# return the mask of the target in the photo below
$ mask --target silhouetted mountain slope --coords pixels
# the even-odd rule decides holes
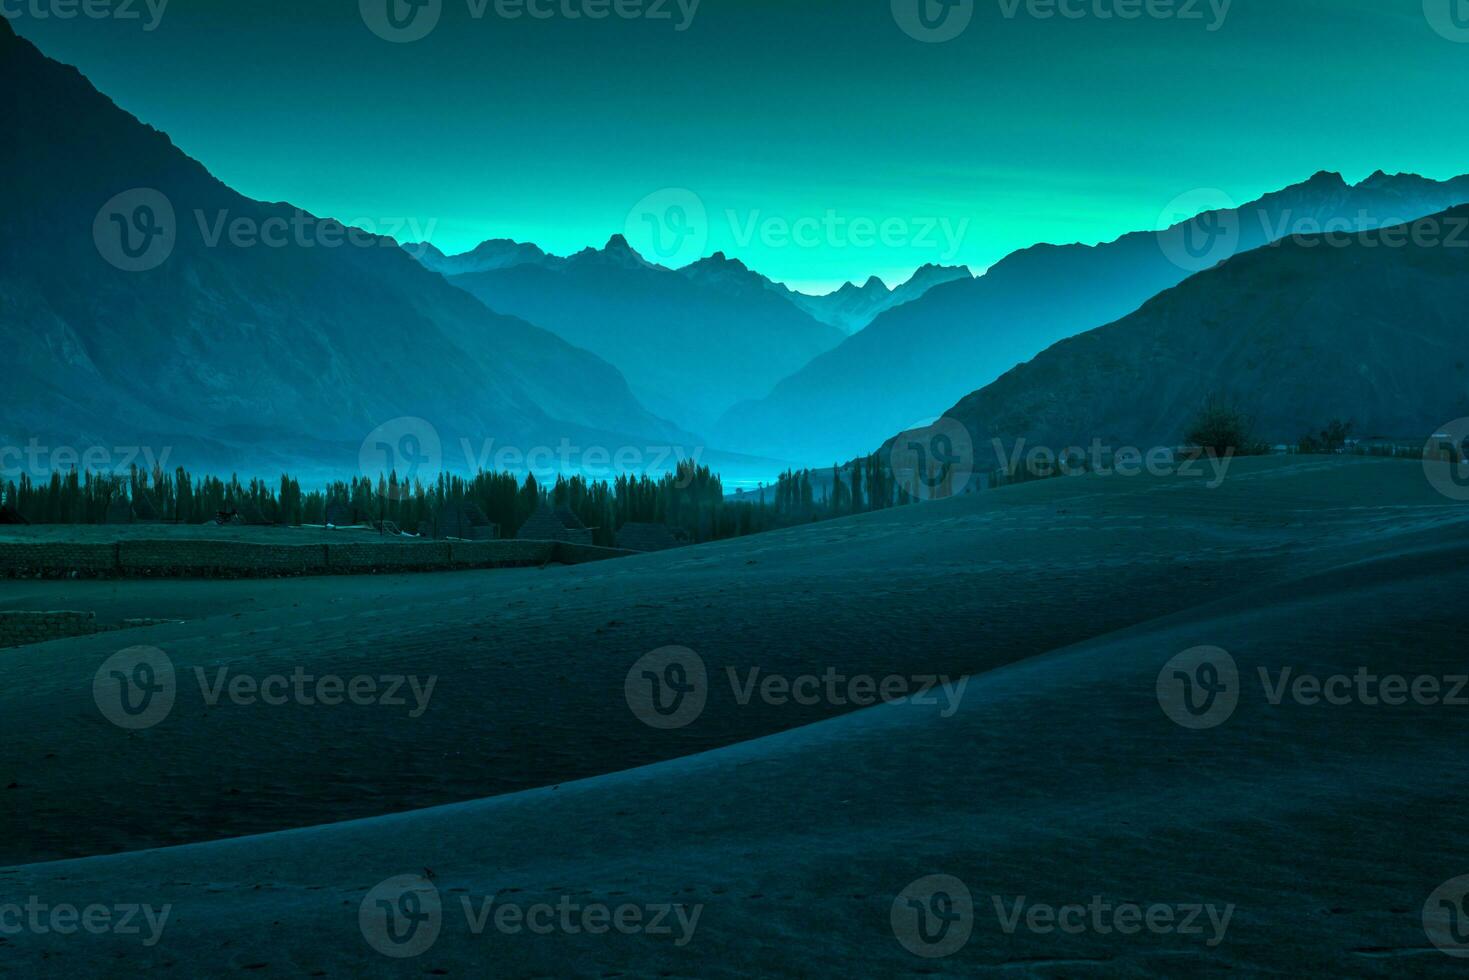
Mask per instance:
[[[1420,177],[1375,175],[1352,187],[1338,175],[1324,173],[1231,212],[1212,212],[1163,232],[1138,232],[1103,245],[1040,245],[1012,254],[977,279],[939,285],[915,301],[881,315],[866,328],[778,384],[767,398],[734,407],[712,433],[720,445],[818,463],[860,454],[908,426],[928,418],[1059,340],[1124,316],[1162,290],[1178,284],[1195,270],[1287,235],[1329,227],[1368,228],[1409,220],[1469,201],[1469,176],[1440,184]]]
[[[656,412],[695,429],[707,426],[736,401],[765,394],[772,384],[842,340],[841,332],[804,314],[786,300],[764,289],[744,292],[719,289],[641,259],[621,236],[614,236],[603,250],[588,249],[555,263],[523,265],[454,277],[450,279],[495,310],[522,316],[607,359],[625,374],[637,395]]]
[[[420,416],[436,426],[448,452],[462,438],[528,447],[562,439],[682,438],[675,428],[647,413],[612,366],[521,320],[494,314],[409,258],[391,240],[358,234],[347,244],[340,224],[237,195],[157,132],[118,108],[74,69],[49,60],[0,21],[0,133],[0,343],[6,354],[3,441],[38,439],[56,445],[173,446],[175,462],[260,472],[280,461],[303,458],[325,466],[355,465],[363,440],[378,424],[402,416]],[[133,247],[168,238],[140,232],[168,225],[173,214],[178,241],[154,269],[123,272],[122,231]],[[253,243],[232,229],[259,230]]]
[[[1022,439],[1026,447],[1089,447],[1095,438],[1110,448],[1180,445],[1197,410],[1211,396],[1225,397],[1254,419],[1255,438],[1285,444],[1322,428],[1332,419],[1355,420],[1357,434],[1426,440],[1441,426],[1469,412],[1469,206],[1402,227],[1364,232],[1330,243],[1318,237],[1295,238],[1236,257],[1161,294],[1129,317],[1059,343],[958,403],[945,414],[971,429],[981,470],[996,465],[996,438],[1008,455]]]

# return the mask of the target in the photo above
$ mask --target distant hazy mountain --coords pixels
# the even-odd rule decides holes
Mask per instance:
[[[720,445],[819,464],[864,453],[894,433],[939,414],[943,408],[1059,340],[1115,320],[1206,265],[1296,232],[1332,227],[1369,228],[1409,220],[1469,201],[1469,176],[1442,183],[1407,174],[1393,177],[1379,173],[1352,187],[1336,174],[1324,173],[1233,211],[1212,212],[1163,232],[1138,232],[1102,245],[1040,245],[1011,254],[980,278],[938,285],[917,300],[882,314],[872,324],[777,385],[768,397],[734,407],[715,428],[712,436]]]
[[[792,303],[818,321],[836,327],[848,335],[865,327],[882,312],[918,299],[930,289],[945,282],[974,277],[970,269],[930,264],[919,268],[910,279],[892,290],[874,275],[861,287],[852,282],[829,294],[811,295],[794,290],[753,270],[740,261],[719,252],[677,270],[687,278],[714,289],[729,292],[749,301],[761,292],[772,292]],[[551,255],[534,245],[503,239],[488,240],[469,252],[450,256],[429,243],[409,243],[402,247],[427,267],[448,277],[524,265],[563,266],[569,260]]]
[[[1413,235],[1394,229],[1361,232],[1333,245],[1316,238],[1292,239],[1236,257],[1169,290],[1123,320],[1061,342],[959,402],[945,414],[967,425],[974,437],[980,469],[996,466],[995,438],[1009,457],[1022,439],[1026,448],[1090,447],[1094,438],[1113,448],[1180,445],[1198,408],[1212,395],[1227,399],[1255,420],[1255,436],[1271,444],[1289,443],[1338,419],[1355,421],[1357,434],[1426,441],[1439,427],[1469,414],[1469,206],[1420,220]]]
[[[812,318],[767,288],[742,290],[713,285],[700,275],[686,275],[644,261],[621,236],[614,236],[602,250],[588,249],[556,262],[524,264],[451,277],[451,281],[496,310],[521,316],[610,361],[621,370],[640,398],[656,412],[695,430],[708,426],[736,401],[766,394],[774,383],[841,341],[843,333]]]
[[[965,267],[951,267],[931,264],[920,267],[908,281],[890,290],[883,281],[874,276],[861,286],[850,282],[831,294],[812,296],[799,293],[792,293],[793,301],[821,321],[837,326],[850,335],[864,328],[883,312],[918,299],[934,287],[950,281],[973,279],[972,271]]]
[[[750,269],[738,260],[728,258],[721,252],[678,270],[684,275],[711,287],[746,293],[761,290],[771,291],[788,300],[820,322],[835,326],[848,335],[860,330],[882,312],[915,300],[937,285],[958,279],[973,278],[968,268],[926,265],[915,272],[914,276],[895,289],[889,289],[882,280],[874,276],[861,286],[850,283],[827,295],[811,295],[793,290]]]
[[[584,445],[685,438],[641,406],[615,368],[536,326],[493,312],[414,262],[391,241],[358,233],[355,244],[344,243],[342,226],[282,206],[249,200],[219,182],[160,133],[116,107],[74,69],[48,60],[0,17],[0,133],[0,346],[5,358],[0,444],[171,448],[173,463],[264,473],[275,465],[302,459],[341,471],[356,464],[364,439],[376,426],[400,416],[428,419],[443,440],[446,463],[459,454],[459,439],[529,448],[567,438]],[[159,263],[147,271],[122,271],[136,256]],[[236,236],[229,228],[257,229],[273,243]]]
[[[534,244],[521,243],[506,239],[492,239],[484,242],[471,251],[451,256],[447,255],[430,243],[406,243],[401,247],[429,269],[446,276],[458,275],[512,267],[527,264],[555,264],[564,261],[547,253]]]

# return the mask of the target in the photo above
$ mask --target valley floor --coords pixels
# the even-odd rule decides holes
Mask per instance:
[[[1469,510],[1436,494],[1415,463],[1387,459],[1290,457],[1238,460],[1221,486],[1180,478],[1065,478],[665,553],[579,567],[257,582],[0,582],[0,608],[100,608],[186,622],[0,652],[0,956],[0,975],[127,975],[160,967],[181,976],[842,976],[899,975],[1169,976],[1248,971],[1297,975],[1446,975],[1461,965],[1432,945],[1421,916],[1435,888],[1469,871],[1460,760],[1469,705],[1352,699],[1336,704],[1271,697],[1280,675],[1465,675],[1463,598],[1469,586]],[[399,705],[209,701],[219,680],[300,674],[434,680],[429,699]],[[101,666],[125,644],[157,647],[177,671],[177,699],[159,723],[130,731],[104,719],[92,686]],[[707,669],[704,709],[679,729],[645,725],[626,695],[641,657],[671,645],[689,649]],[[1175,656],[1214,647],[1237,663],[1236,707],[1214,727],[1191,729],[1172,721],[1158,695]],[[846,697],[805,704],[747,693],[765,676],[948,678],[948,693],[857,709]],[[169,906],[161,937],[5,929],[4,904],[30,900],[50,906]],[[1047,928],[1024,910],[1094,901],[1228,912],[1227,927],[1200,929]],[[547,932],[476,919],[492,896],[496,907],[628,906],[665,912],[670,931],[555,925]],[[972,899],[951,915],[952,952],[914,923],[911,886],[937,874],[960,880]],[[429,915],[436,934],[421,952],[383,940],[380,909]]]

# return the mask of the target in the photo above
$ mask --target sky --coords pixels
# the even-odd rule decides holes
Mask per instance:
[[[1469,170],[1469,0],[412,0],[251,0],[0,0],[0,10],[49,56],[76,65],[101,89],[243,193],[461,252],[488,238],[517,238],[562,255],[624,233],[640,251],[672,266],[721,250],[771,277],[812,292],[875,275],[895,284],[923,263],[966,264],[980,272],[1011,251],[1042,241],[1094,243],[1180,219],[1178,198],[1245,201],[1327,169],[1356,181],[1378,169],[1446,178]]]

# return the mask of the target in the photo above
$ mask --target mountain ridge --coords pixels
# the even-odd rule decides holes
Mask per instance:
[[[1327,222],[1349,221],[1370,227],[1410,220],[1469,201],[1469,175],[1438,183],[1410,175],[1348,185],[1339,174],[1324,172],[1229,211],[1206,212],[1159,231],[1132,232],[1096,246],[1040,244],[1009,254],[980,278],[938,284],[917,300],[881,314],[870,325],[777,384],[768,397],[736,405],[712,430],[717,441],[750,452],[784,451],[787,457],[816,465],[861,455],[896,432],[931,419],[940,411],[1058,341],[1123,317],[1151,298],[1211,264],[1211,250],[1204,251],[1199,268],[1190,268],[1189,236],[1222,222],[1223,235],[1213,247],[1220,259],[1264,245],[1295,228],[1318,230]]]
[[[558,261],[521,265],[455,276],[447,280],[496,310],[524,317],[619,367],[640,399],[656,412],[697,431],[711,424],[724,410],[753,391],[765,392],[779,379],[842,340],[840,330],[816,320],[769,290],[725,289],[645,260],[619,235],[613,235],[602,249],[587,248]]]
[[[169,447],[177,464],[254,471],[302,462],[355,470],[364,440],[375,427],[398,418],[422,418],[448,447],[460,438],[518,444],[688,439],[688,433],[646,411],[613,367],[526,321],[487,311],[404,254],[396,243],[284,205],[253,201],[229,188],[159,131],[117,106],[74,68],[54,61],[9,29],[0,36],[0,79],[15,96],[0,108],[0,117],[13,140],[0,197],[0,323],[11,360],[9,405],[1,434],[7,441]],[[137,220],[167,205],[173,233],[170,249],[155,267],[128,272],[108,222]],[[259,236],[249,243],[234,237],[236,221]],[[263,230],[283,230],[280,243],[266,240]]]
[[[956,403],[943,416],[964,424],[973,440],[976,469],[995,468],[1016,447],[1061,449],[1100,442],[1112,448],[1172,447],[1185,443],[1188,425],[1208,398],[1224,398],[1251,419],[1254,438],[1270,444],[1291,443],[1336,419],[1355,421],[1358,435],[1424,441],[1454,418],[1469,416],[1469,337],[1463,330],[1461,311],[1469,306],[1469,205],[1401,225],[1356,232],[1346,244],[1334,245],[1319,235],[1294,238],[1238,255],[1161,293],[1118,321],[1059,342]]]

